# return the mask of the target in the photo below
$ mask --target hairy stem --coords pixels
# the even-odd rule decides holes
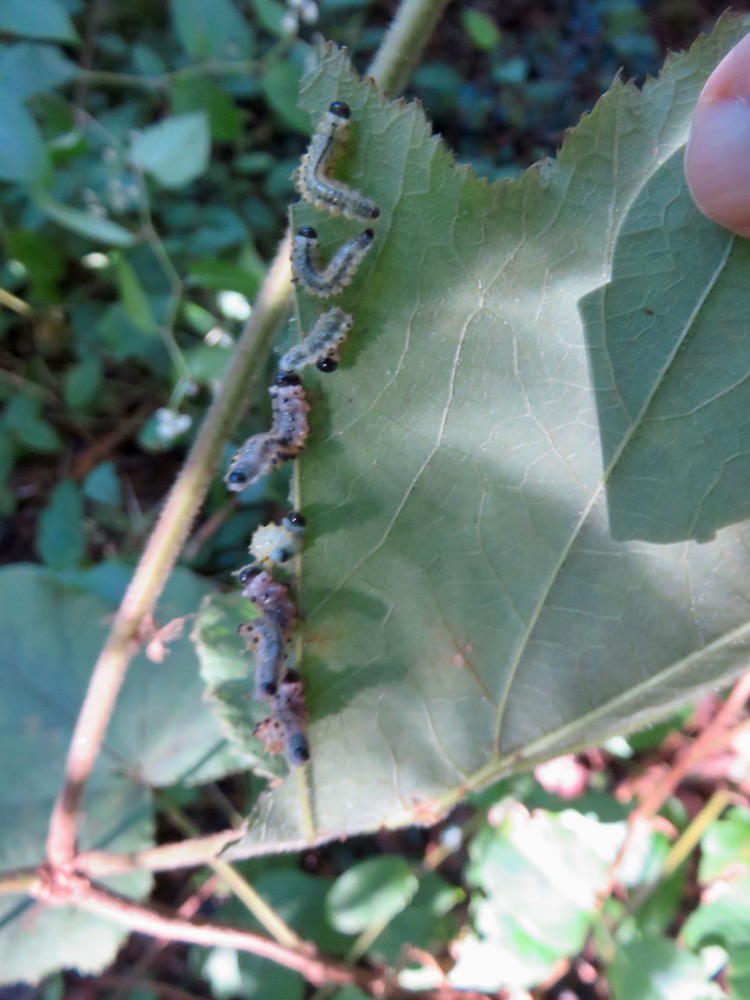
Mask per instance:
[[[76,854],[76,822],[83,792],[97,756],[130,659],[137,648],[141,623],[153,610],[207,491],[222,447],[241,410],[243,400],[251,393],[280,322],[287,312],[291,295],[288,239],[284,239],[270,268],[253,311],[244,329],[222,388],[209,410],[196,441],[168,497],[116,615],[109,635],[95,666],[73,734],[66,762],[64,787],[53,809],[47,844],[48,860],[54,865],[68,864]]]
[[[437,24],[449,0],[403,0],[390,27],[367,72],[387,95],[397,95],[406,86],[412,71],[420,59],[427,41]]]

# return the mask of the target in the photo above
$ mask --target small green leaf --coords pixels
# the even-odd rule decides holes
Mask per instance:
[[[701,840],[701,855],[699,867],[699,880],[704,886],[718,878],[728,869],[736,870],[740,866],[750,873],[750,809],[735,807],[728,811],[723,818],[712,823]]]
[[[190,269],[189,278],[193,284],[215,291],[237,291],[252,301],[259,287],[262,275],[252,273],[246,268],[231,262],[213,259],[207,259],[194,262]]]
[[[195,59],[224,58],[248,59],[252,56],[253,41],[250,27],[230,0],[173,0],[171,7],[174,27],[184,50]]]
[[[210,149],[210,136],[207,113],[201,111],[188,114],[168,117],[157,124],[144,129],[133,141],[129,153],[130,162],[139,167],[152,176],[165,187],[174,188],[185,186],[203,173],[208,165]]]
[[[310,130],[310,116],[298,106],[301,71],[290,59],[275,58],[269,62],[261,80],[261,86],[267,102],[285,124],[303,135],[308,135]]]
[[[0,85],[0,180],[15,181],[33,189],[41,188],[47,181],[49,174],[49,160],[46,148],[40,132],[34,120],[22,103],[5,85]]]
[[[475,9],[471,8],[462,11],[461,15],[464,27],[476,47],[484,51],[490,51],[500,42],[501,33],[494,21],[485,14]]]
[[[342,933],[357,934],[373,924],[384,922],[394,917],[408,905],[418,889],[418,880],[404,859],[396,856],[388,855],[370,859],[355,865],[342,874],[330,889],[326,899],[327,912],[332,925]]]
[[[6,232],[8,257],[19,261],[24,267],[33,285],[34,294],[44,301],[59,301],[59,292],[57,286],[65,271],[65,254],[62,248],[51,240],[49,236],[27,229],[14,229]]]
[[[52,89],[71,80],[76,75],[76,65],[65,57],[57,46],[31,43],[17,43],[0,51],[0,88],[6,88],[20,100]]]
[[[23,37],[54,40],[69,43],[77,43],[79,39],[72,22],[63,4],[57,0],[4,0],[0,7],[0,31]]]
[[[93,468],[84,481],[82,489],[86,498],[105,505],[116,506],[120,504],[120,484],[114,466],[112,462],[103,462]]]
[[[55,569],[78,565],[84,555],[85,547],[85,536],[83,520],[83,506],[79,488],[70,480],[63,480],[53,490],[48,504],[40,516],[36,544],[38,552],[45,563]]]
[[[83,410],[88,408],[95,398],[102,383],[103,374],[101,361],[95,357],[89,357],[69,368],[65,375],[64,388],[64,396],[66,404],[74,410]]]
[[[278,37],[283,37],[289,33],[286,27],[286,19],[289,13],[289,8],[277,0],[252,0],[252,5],[259,23],[267,32]]]
[[[41,402],[39,398],[26,393],[19,393],[10,402],[3,415],[3,421],[17,442],[34,451],[45,453],[53,453],[60,450],[62,443],[56,431],[41,415]]]
[[[678,1000],[683,997],[698,998],[702,1000],[718,1000],[726,995],[717,983],[711,982],[699,957],[682,950],[671,940],[654,938],[649,940],[633,941],[619,947],[609,973],[609,978],[614,1000]]]
[[[122,304],[126,314],[133,324],[146,332],[154,332],[158,329],[149,300],[143,287],[132,266],[123,254],[117,253],[112,256],[114,266]]]
[[[64,227],[96,241],[119,247],[126,247],[132,245],[135,241],[135,235],[122,226],[106,218],[99,217],[84,211],[67,207],[46,195],[39,195],[36,200],[38,208]]]
[[[211,136],[214,142],[232,142],[242,134],[244,119],[242,113],[227,92],[211,81],[204,78],[188,78],[176,79],[171,86],[171,104],[174,112],[180,114],[203,110],[208,116]]]

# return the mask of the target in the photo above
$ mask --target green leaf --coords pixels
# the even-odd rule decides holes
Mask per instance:
[[[710,901],[701,903],[685,922],[681,932],[681,939],[687,947],[696,950],[710,944],[718,943],[727,948],[733,945],[746,945],[750,937],[750,875],[735,879],[723,886],[720,894]]]
[[[32,189],[38,189],[46,183],[49,173],[49,160],[42,136],[34,120],[22,103],[5,85],[0,85],[0,180],[19,182]]]
[[[614,1000],[681,1000],[684,996],[704,1000],[718,999],[727,996],[718,984],[711,981],[698,957],[682,950],[671,940],[654,938],[650,940],[634,941],[619,947],[610,971],[610,983]]]
[[[186,185],[202,174],[208,165],[210,149],[210,136],[207,113],[201,111],[188,114],[172,116],[164,119],[160,122],[141,131],[131,144],[129,155],[130,162],[144,170],[167,188],[178,188]]]
[[[335,881],[326,898],[327,912],[331,923],[339,932],[356,935],[371,926],[386,922],[394,917],[406,907],[414,896],[418,887],[418,880],[404,859],[393,855],[384,855],[361,862],[349,868]]]
[[[123,254],[119,253],[112,256],[121,301],[125,312],[133,324],[143,331],[153,333],[157,331],[157,326],[151,304],[142,285],[133,268],[127,259]]]
[[[173,22],[176,32],[185,51],[195,59],[206,59],[251,58],[253,44],[250,28],[231,0],[173,0],[171,6]]]
[[[3,423],[11,432],[16,442],[35,452],[54,453],[61,449],[62,443],[55,429],[41,417],[41,402],[39,398],[22,392],[15,396],[8,405],[3,415]]]
[[[243,126],[243,114],[227,93],[210,80],[195,77],[174,80],[171,86],[171,99],[172,109],[179,114],[203,110],[208,116],[211,138],[216,142],[232,142],[242,134]]]
[[[250,272],[246,267],[227,261],[205,259],[196,262],[190,267],[189,278],[193,284],[215,291],[237,291],[252,301],[260,285],[262,274]]]
[[[58,0],[3,0],[0,10],[0,32],[31,38],[46,39],[69,43],[78,43],[78,36],[63,3]]]
[[[490,51],[500,42],[501,34],[495,22],[485,14],[478,10],[470,8],[462,11],[461,15],[464,27],[476,47],[484,51]]]
[[[105,243],[112,246],[124,247],[131,246],[135,241],[135,235],[122,226],[106,218],[101,217],[63,205],[47,195],[39,195],[36,201],[38,208],[47,215],[66,228],[96,241]]]
[[[299,590],[301,660],[310,714],[310,782],[286,781],[269,791],[236,856],[435,818],[466,794],[536,762],[647,724],[747,669],[750,527],[730,520],[747,516],[747,475],[733,477],[733,501],[716,522],[717,540],[700,544],[686,532],[671,544],[616,538],[607,491],[641,426],[661,457],[664,425],[621,403],[628,392],[656,401],[663,386],[677,424],[694,407],[703,443],[712,440],[701,410],[711,403],[695,390],[699,373],[732,406],[713,408],[718,452],[733,436],[737,470],[750,452],[750,425],[736,407],[750,411],[750,351],[746,335],[750,296],[750,243],[721,234],[697,214],[676,165],[687,138],[692,110],[705,79],[750,21],[729,18],[641,90],[618,82],[569,137],[556,162],[544,161],[516,180],[489,185],[456,164],[415,105],[391,103],[355,77],[342,54],[330,50],[302,90],[314,122],[335,97],[352,107],[350,138],[334,174],[375,200],[381,209],[374,247],[338,303],[356,317],[336,375],[306,373],[312,433],[296,466],[298,503],[309,514]],[[653,251],[632,287],[632,302],[607,311],[606,336],[579,302],[608,282],[624,236],[636,228],[638,214],[643,233],[663,234],[663,256]],[[644,489],[640,521],[652,518],[655,484],[663,483],[677,528],[702,519],[682,474],[672,489],[659,458]],[[666,358],[660,334],[633,370],[619,363],[633,349],[633,315],[652,321],[644,306],[665,317]],[[353,224],[295,205],[292,226],[320,226],[326,253],[352,235]],[[682,456],[711,508],[716,469],[708,444],[696,442]],[[687,294],[693,319],[676,346],[660,275],[687,265],[690,279],[673,274],[675,324],[680,324]],[[321,308],[299,294],[301,328],[308,330]],[[727,350],[734,366],[731,394],[718,384],[728,368],[715,353]],[[652,198],[660,178],[672,186],[666,218],[663,196]],[[245,730],[235,735],[242,750],[258,755]],[[710,287],[697,287],[704,273],[715,275]]]
[[[65,271],[65,255],[61,248],[52,243],[48,235],[24,229],[16,229],[5,232],[8,257],[17,260],[24,266],[32,282],[34,294],[44,301],[59,302],[59,292],[57,286]]]
[[[699,866],[699,880],[704,886],[718,878],[725,872],[731,870],[736,871],[740,865],[750,874],[750,809],[736,807],[729,810],[723,818],[712,823],[701,840],[701,854]]]
[[[35,864],[43,860],[50,810],[61,783],[66,750],[92,668],[104,639],[115,604],[97,597],[103,567],[78,577],[78,586],[63,585],[57,576],[34,566],[16,566],[0,569],[0,631],[3,637],[0,677],[0,865],[4,868]],[[212,716],[204,710],[193,648],[186,634],[172,641],[163,663],[157,664],[140,655],[134,659],[107,734],[106,752],[101,755],[84,800],[85,821],[81,830],[81,848],[133,852],[153,846],[152,806],[147,785],[171,784],[179,780],[209,780],[226,773],[230,765]],[[129,931],[73,908],[50,909],[17,895],[0,899],[0,982],[35,981],[57,968],[72,968],[84,973],[97,972],[112,960]],[[191,612],[208,590],[206,583],[181,570],[173,574],[158,606],[159,625]],[[137,872],[109,880],[107,884],[133,898],[142,899],[150,892],[150,874]],[[120,590],[129,574],[120,575]]]
[[[95,357],[89,357],[68,369],[65,375],[64,394],[66,405],[73,409],[82,410],[88,408],[95,398],[102,383],[103,374],[101,361]]]
[[[470,844],[470,862],[467,872],[468,885],[482,890],[471,903],[476,933],[463,938],[457,946],[457,962],[449,977],[456,987],[495,991],[505,986],[530,986],[547,977],[560,958],[575,955],[584,943],[595,915],[598,896],[607,885],[610,865],[625,835],[624,824],[602,824],[571,811],[556,816],[539,811],[533,815],[512,814],[499,830],[487,826]],[[543,905],[529,907],[529,900],[545,901]]]
[[[4,88],[11,92],[20,100],[55,88],[73,79],[76,73],[76,67],[56,46],[28,43],[17,43],[0,51],[0,88]]]
[[[52,490],[49,502],[40,516],[37,537],[37,550],[46,564],[56,569],[78,564],[84,555],[85,547],[85,536],[83,520],[83,510],[80,492],[75,484],[69,480],[63,480]]]
[[[120,502],[120,486],[113,462],[103,462],[93,468],[86,478],[82,488],[83,494],[86,498],[106,505],[117,506]]]
[[[261,80],[262,91],[268,103],[285,125],[304,135],[310,131],[310,116],[298,107],[301,71],[290,59],[277,58],[269,61]]]

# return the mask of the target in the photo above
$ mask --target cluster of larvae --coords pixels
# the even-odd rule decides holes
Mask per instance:
[[[289,561],[299,550],[306,519],[294,510],[278,524],[261,525],[254,533],[249,550],[255,561],[238,573],[243,595],[256,605],[261,615],[238,628],[255,660],[255,698],[270,703],[271,714],[254,731],[268,753],[285,753],[290,765],[302,766],[310,756],[306,730],[307,714],[302,683],[297,673],[286,666],[286,647],[297,619],[297,611],[286,584],[273,577],[274,568]],[[270,430],[248,438],[231,460],[225,479],[228,490],[242,491],[288,459],[296,457],[304,446],[309,433],[308,414],[310,409],[299,373],[313,363],[324,374],[337,369],[342,348],[354,319],[337,306],[322,313],[302,340],[284,354],[271,387],[272,418]],[[320,121],[294,178],[301,197],[321,210],[368,222],[380,216],[376,204],[331,176],[333,166],[347,139],[350,109],[344,101],[334,101]],[[293,280],[308,293],[322,299],[338,295],[350,282],[374,239],[374,231],[368,228],[341,247],[325,267],[320,260],[317,230],[305,225],[295,234],[291,259]]]

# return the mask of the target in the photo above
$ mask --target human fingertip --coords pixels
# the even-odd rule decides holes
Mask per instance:
[[[685,155],[685,174],[690,192],[699,210],[711,220],[743,237],[750,237],[750,33],[730,51],[709,77],[697,102]]]

